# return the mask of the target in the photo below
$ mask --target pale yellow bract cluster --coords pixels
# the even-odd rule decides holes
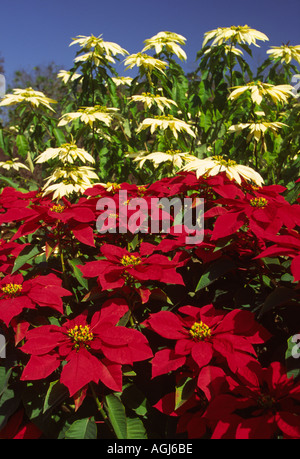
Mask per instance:
[[[31,104],[35,108],[40,106],[45,107],[50,110],[54,111],[50,104],[54,104],[58,102],[48,97],[42,92],[34,90],[30,87],[25,89],[18,89],[20,88],[13,89],[13,93],[5,95],[0,102],[0,106],[9,106],[18,104],[22,103],[26,103]]]
[[[265,41],[269,40],[267,36],[263,33],[255,29],[251,28],[247,25],[243,26],[220,27],[205,33],[204,36],[204,40],[202,44],[203,48],[209,41],[213,40],[211,46],[220,45],[226,42],[230,41],[234,43],[253,45],[259,47],[259,45],[255,42],[258,40]]]
[[[97,66],[108,63],[115,63],[114,57],[119,54],[123,55],[130,54],[126,50],[117,44],[113,42],[104,41],[101,35],[97,37],[93,35],[89,36],[79,35],[71,41],[70,46],[77,44],[81,47],[84,54],[80,54],[76,57],[74,61],[75,63],[82,62],[91,61]]]
[[[286,62],[284,63],[288,64],[294,59],[298,63],[300,63],[300,45],[293,46],[289,45],[284,45],[277,47],[275,46],[271,46],[271,49],[267,50],[267,54],[269,54],[271,59],[275,59],[273,60],[280,59],[280,63]]]
[[[241,165],[232,160],[227,160],[221,156],[214,156],[203,159],[198,159],[196,158],[188,163],[188,164],[181,169],[184,171],[195,171],[197,178],[198,178],[204,175],[209,176],[214,176],[224,171],[229,179],[234,180],[239,184],[243,183],[242,182],[242,178],[247,181],[253,181],[257,186],[261,187],[264,182],[263,178],[256,171],[251,168],[247,166]]]
[[[0,162],[0,168],[2,168],[9,171],[10,170],[20,171],[19,170],[19,169],[23,169],[30,170],[27,166],[22,163],[20,163],[18,159],[14,158],[15,159],[8,160],[4,162]]]
[[[277,135],[278,130],[287,125],[281,122],[276,122],[260,121],[259,122],[245,123],[240,123],[229,127],[228,131],[238,133],[245,129],[249,129],[249,133],[246,139],[248,143],[252,138],[259,142],[264,135],[266,131],[270,131]]]
[[[46,182],[43,188],[43,194],[46,195],[53,193],[53,199],[59,199],[64,196],[68,196],[75,192],[81,194],[88,188],[93,186],[93,181],[99,179],[92,166],[80,166],[75,163],[78,160],[84,163],[88,162],[93,164],[95,162],[92,156],[82,148],[78,148],[75,143],[67,143],[57,148],[48,148],[36,159],[36,163],[40,164],[56,159],[60,162],[50,176],[46,178]]]
[[[172,32],[164,31],[165,32],[160,32],[154,36],[149,39],[146,39],[144,42],[146,46],[143,48],[142,52],[144,52],[151,49],[155,49],[155,53],[158,54],[164,51],[169,52],[167,53],[175,54],[178,58],[182,60],[186,60],[187,58],[186,54],[183,49],[178,44],[185,45],[186,38],[181,35]]]
[[[156,116],[153,118],[148,118],[144,119],[137,129],[136,133],[138,133],[145,129],[150,128],[151,135],[158,129],[166,130],[169,129],[177,140],[178,138],[178,132],[182,132],[186,133],[195,138],[196,136],[190,125],[184,121],[174,117],[171,115],[164,116]]]
[[[153,152],[148,154],[147,152],[139,152],[135,154],[131,154],[131,156],[135,156],[133,160],[135,163],[136,161],[141,169],[146,161],[151,161],[155,168],[164,163],[169,163],[175,168],[179,169],[187,162],[196,158],[188,152],[182,152],[179,150],[168,150],[165,152]]]
[[[57,75],[58,79],[59,78],[66,84],[82,77],[82,75],[78,73],[73,73],[70,71],[62,70],[61,69]]]
[[[142,67],[145,71],[149,71],[152,72],[154,68],[155,69],[160,71],[160,72],[164,73],[164,71],[168,65],[167,62],[155,58],[144,53],[138,52],[140,53],[132,54],[129,56],[124,60],[124,64],[127,66],[126,69],[131,69],[136,66],[138,67]]]
[[[253,102],[259,105],[262,101],[264,97],[270,99],[275,103],[288,103],[288,99],[291,97],[295,97],[293,91],[293,87],[287,84],[279,85],[274,85],[269,83],[265,83],[259,81],[255,82],[250,82],[243,86],[236,86],[232,88],[233,90],[228,97],[229,100],[236,100],[240,96],[246,92],[250,91],[250,96]]]
[[[171,99],[169,99],[163,96],[156,94],[146,93],[144,92],[140,95],[134,95],[129,98],[130,102],[128,103],[135,102],[143,102],[145,110],[150,108],[155,105],[163,112],[164,112],[165,108],[171,109],[172,107],[170,106],[177,106],[177,103]]]
[[[80,108],[77,112],[72,112],[64,114],[60,119],[58,125],[59,127],[64,126],[72,122],[77,119],[84,123],[89,125],[92,129],[94,123],[98,121],[103,122],[106,126],[110,126],[114,118],[119,110],[118,108],[109,107],[97,105],[90,107],[84,107]]]

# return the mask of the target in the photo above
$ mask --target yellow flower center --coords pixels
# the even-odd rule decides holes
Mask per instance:
[[[262,197],[258,197],[260,198],[252,198],[250,201],[250,205],[254,207],[261,208],[263,208],[267,206],[268,202],[268,200]]]
[[[169,115],[154,116],[155,119],[162,120],[173,120],[174,118],[173,116],[169,114]]]
[[[107,182],[107,189],[108,191],[112,191],[115,192],[121,188],[121,185],[114,182]]]
[[[220,155],[216,155],[218,156],[213,156],[212,159],[219,162],[220,164],[226,167],[235,166],[237,164],[236,161],[230,159],[228,160],[224,159],[224,157]]]
[[[133,255],[125,255],[121,260],[121,264],[124,266],[135,266],[141,263],[141,259],[140,258]]]
[[[141,185],[137,187],[138,189],[138,196],[142,196],[140,197],[144,196],[145,192],[146,194],[147,188],[147,187],[143,185]]]
[[[2,292],[7,296],[10,297],[16,297],[22,290],[22,285],[20,284],[16,284],[10,283],[5,286],[1,288]]]
[[[189,333],[195,341],[202,341],[208,338],[210,338],[211,334],[211,330],[206,324],[201,321],[199,322],[195,322],[192,326],[189,331]]]
[[[58,213],[62,213],[64,211],[65,207],[65,206],[59,204],[57,205],[53,205],[50,209],[50,211]]]
[[[85,326],[81,325],[76,325],[75,327],[68,330],[68,335],[71,339],[73,343],[75,349],[78,349],[83,347],[88,349],[90,347],[88,343],[93,340],[94,336],[92,332],[90,332],[90,329],[88,325]]]

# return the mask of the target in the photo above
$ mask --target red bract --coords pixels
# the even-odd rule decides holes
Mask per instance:
[[[86,199],[82,199],[76,204],[72,204],[64,197],[61,204],[53,202],[47,198],[31,206],[32,214],[25,218],[23,218],[24,222],[20,227],[14,236],[13,240],[17,239],[26,235],[31,234],[41,228],[47,228],[50,232],[55,232],[62,238],[69,236],[71,232],[77,240],[87,245],[95,246],[94,240],[93,229],[95,221],[95,215],[91,208],[90,204]]]
[[[145,360],[153,356],[147,340],[141,333],[136,330],[116,325],[128,310],[128,307],[123,300],[114,299],[106,302],[102,307],[100,311],[96,312],[88,324],[86,312],[69,321],[68,319],[62,326],[49,325],[36,328],[29,331],[26,335],[27,342],[21,347],[22,351],[32,355],[22,374],[21,380],[33,380],[44,379],[58,369],[63,361],[68,361],[61,370],[60,382],[69,389],[71,397],[93,380],[96,383],[101,382],[114,391],[122,391],[122,365],[127,364],[131,365],[135,362]]]
[[[285,231],[280,235],[266,235],[265,238],[269,241],[275,242],[275,244],[267,248],[259,254],[256,258],[260,258],[280,255],[292,257],[291,270],[295,281],[300,281],[300,236],[298,232],[294,231],[289,232]]]
[[[213,398],[235,386],[234,381],[229,377],[225,373],[221,368],[211,365],[201,369],[199,373],[199,380],[201,383],[201,391],[195,386],[194,391],[182,389],[181,400],[178,396],[180,393],[179,386],[185,382],[192,387],[193,383],[192,378],[188,378],[190,374],[183,372],[179,372],[176,378],[176,386],[175,391],[167,394],[154,405],[155,408],[167,415],[178,418],[177,429],[177,433],[187,433],[189,439],[202,438],[206,433],[208,427],[211,431],[217,422],[206,418],[206,410]],[[176,400],[178,405],[176,407]]]
[[[82,266],[78,266],[82,272],[84,277],[89,278],[97,277],[98,282],[104,290],[122,287],[127,281],[133,281],[143,282],[151,280],[167,283],[184,285],[182,277],[176,270],[176,268],[182,266],[184,262],[175,259],[169,260],[165,255],[156,254],[148,256],[143,256],[138,252],[129,252],[124,248],[109,244],[105,244],[100,248],[101,253],[106,259],[89,262]]]
[[[23,407],[10,417],[10,418],[4,428],[0,430],[0,439],[39,439],[42,435],[42,431],[35,425],[31,422],[24,422],[24,412]]]
[[[63,281],[53,274],[51,274],[44,276],[39,276],[25,281],[20,273],[14,275],[8,275],[0,281],[0,319],[8,326],[13,318],[17,316],[25,309],[35,309],[37,305],[54,309],[63,314],[63,303],[61,297],[73,295],[69,291],[61,287]]]
[[[7,274],[11,273],[15,260],[18,256],[25,246],[30,245],[28,244],[19,244],[15,242],[11,242],[3,239],[0,239],[0,272]]]
[[[36,192],[28,193],[22,193],[12,188],[6,187],[2,192],[0,196],[0,224],[9,223],[13,221],[17,222],[35,215],[35,211],[34,211],[28,207],[30,203],[30,198],[34,196]]]
[[[179,308],[179,312],[187,317],[182,317],[169,311],[163,311],[153,314],[145,321],[145,325],[163,337],[172,340],[177,340],[173,350],[164,349],[157,352],[152,362],[153,377],[178,368],[184,364],[190,354],[200,369],[210,363],[213,358],[219,363],[228,367],[234,372],[241,366],[245,365],[257,355],[252,345],[262,343],[269,337],[269,333],[255,321],[254,315],[248,311],[234,310],[228,313],[217,310],[211,304],[203,307],[186,306]]]
[[[285,200],[281,201],[269,196],[265,197],[260,194],[255,195],[247,194],[244,199],[219,199],[217,202],[223,206],[219,208],[219,214],[213,228],[212,239],[215,240],[232,234],[239,230],[243,225],[247,225],[255,235],[262,235],[266,232],[276,234],[284,226],[290,229],[294,228],[300,221],[299,205],[292,206]]]
[[[284,438],[300,439],[300,428],[299,419],[300,409],[299,405],[300,395],[300,382],[295,383],[293,378],[287,378],[285,365],[275,361],[267,368],[262,368],[258,362],[254,362],[242,371],[243,376],[240,374],[236,387],[231,389],[230,393],[218,395],[212,402],[207,413],[208,418],[218,422],[211,438],[262,439],[270,439],[282,434]]]

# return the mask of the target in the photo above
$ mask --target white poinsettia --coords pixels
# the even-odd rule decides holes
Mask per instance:
[[[95,163],[94,159],[88,152],[81,148],[78,148],[75,143],[66,143],[56,148],[48,148],[35,159],[36,163],[40,164],[57,158],[63,163],[73,164],[77,159],[81,160],[84,163],[88,162],[91,163]]]
[[[270,49],[266,51],[270,56],[270,58],[275,60],[279,58],[281,63],[286,62],[284,63],[289,64],[293,59],[297,61],[296,62],[300,64],[300,45],[293,46],[289,45],[284,45],[277,47],[272,45]]]
[[[52,175],[48,177],[46,182],[42,190],[44,196],[53,193],[53,199],[60,199],[64,196],[68,196],[75,192],[81,194],[87,189],[93,186],[95,180],[99,180],[97,175],[92,167],[84,166],[71,166],[67,164],[55,169]]]
[[[132,83],[133,79],[134,78],[128,77],[120,76],[122,77],[113,77],[111,78],[115,84],[116,86],[127,85],[129,86]]]
[[[144,70],[152,72],[154,68],[155,69],[159,70],[160,72],[164,73],[164,71],[168,65],[167,62],[155,58],[148,55],[144,53],[139,53],[135,54],[132,54],[129,56],[124,60],[124,64],[127,66],[126,69],[131,69],[136,66],[138,67],[142,67]]]
[[[152,94],[148,92],[147,93],[143,92],[142,94],[129,97],[130,101],[129,103],[132,102],[143,102],[144,105],[144,109],[149,108],[156,104],[158,108],[163,112],[166,108],[171,109],[171,106],[177,106],[177,103],[171,99],[169,99],[163,96],[156,94]]]
[[[175,54],[178,58],[182,60],[186,60],[187,56],[183,49],[178,44],[185,45],[186,38],[181,35],[172,32],[164,31],[165,32],[160,32],[154,36],[149,39],[144,40],[145,46],[142,51],[143,52],[154,48],[156,54],[158,54],[165,50],[170,53]]]
[[[271,84],[258,81],[256,82],[250,82],[243,86],[236,86],[232,88],[233,90],[228,97],[229,100],[236,100],[240,96],[246,92],[250,91],[250,96],[253,102],[259,105],[262,101],[265,96],[271,99],[275,103],[288,103],[289,97],[294,97],[293,86],[287,84],[277,85]]]
[[[238,164],[234,161],[229,159],[227,160],[222,156],[213,156],[203,159],[195,159],[191,161],[181,169],[184,171],[195,171],[197,178],[204,175],[210,176],[214,176],[222,172],[224,172],[231,180],[235,180],[237,183],[241,184],[241,177],[247,181],[253,181],[257,186],[261,187],[264,182],[263,178],[254,170],[250,167]]]
[[[123,55],[130,54],[126,50],[117,44],[113,42],[104,41],[101,35],[97,37],[93,35],[89,36],[79,35],[71,41],[70,46],[77,44],[81,47],[83,52],[86,53],[80,55],[75,58],[74,62],[83,62],[91,60],[96,66],[98,66],[107,61],[111,63],[115,63],[114,55],[115,56],[119,54]]]
[[[258,122],[244,123],[240,123],[229,127],[228,131],[238,133],[245,129],[249,129],[249,133],[247,137],[248,143],[253,137],[258,143],[264,136],[265,132],[269,130],[275,134],[279,131],[278,130],[287,125],[281,122],[270,122],[262,120]]]
[[[30,170],[27,166],[20,162],[19,161],[18,159],[14,158],[15,159],[8,160],[4,162],[0,162],[0,168],[2,168],[9,171],[10,170],[20,171],[18,170],[20,169],[25,169]]]
[[[49,109],[49,110],[54,111],[50,104],[54,104],[58,102],[48,97],[42,92],[34,90],[30,87],[25,89],[18,89],[20,88],[13,89],[13,94],[7,94],[1,99],[0,106],[8,106],[15,105],[21,103],[28,103],[35,107],[39,107],[40,105]]]
[[[71,81],[75,81],[75,80],[80,78],[82,75],[78,73],[73,73],[70,71],[62,70],[61,69],[57,75],[57,77],[61,79],[65,85]]]
[[[197,137],[196,136],[190,125],[184,121],[174,117],[170,115],[164,116],[156,116],[153,118],[146,118],[138,127],[136,132],[138,133],[145,129],[150,128],[151,135],[158,129],[166,130],[170,129],[176,139],[178,139],[178,133],[181,132],[187,133],[193,137]]]
[[[188,152],[182,152],[179,150],[168,150],[165,152],[153,152],[148,154],[145,152],[139,152],[133,160],[135,163],[136,161],[141,169],[146,161],[151,161],[156,169],[160,164],[165,163],[170,163],[177,168],[181,168],[185,162],[190,161],[196,158]]]
[[[62,115],[58,124],[59,127],[63,126],[77,119],[86,124],[89,124],[91,128],[95,122],[98,121],[102,122],[108,126],[110,126],[113,119],[115,115],[119,110],[118,108],[109,107],[97,105],[93,107],[85,107],[79,108],[77,112],[72,112]]]
[[[216,29],[209,31],[204,34],[204,40],[202,46],[203,48],[209,41],[213,40],[211,46],[223,44],[225,42],[229,41],[233,43],[245,44],[252,45],[259,47],[256,42],[258,40],[265,41],[269,40],[267,36],[263,33],[255,29],[251,28],[247,25],[242,26],[220,27]]]

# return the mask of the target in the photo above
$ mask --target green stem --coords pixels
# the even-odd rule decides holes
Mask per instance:
[[[107,414],[106,413],[103,407],[103,405],[99,399],[99,398],[94,387],[94,383],[90,381],[89,386],[90,386],[93,397],[97,406],[98,411],[103,419],[105,423],[111,432],[114,433],[114,429],[112,427]]]

